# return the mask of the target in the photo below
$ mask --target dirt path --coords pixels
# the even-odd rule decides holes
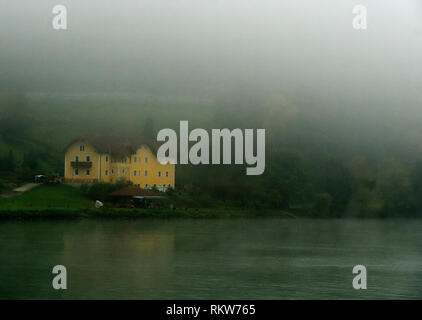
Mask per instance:
[[[6,191],[2,193],[1,193],[0,197],[4,198],[8,198],[12,197],[17,196],[25,192],[34,188],[40,184],[30,183],[26,183],[21,186],[10,191]]]
[[[40,184],[32,183],[26,183],[21,186],[12,190],[15,192],[22,193],[30,190],[34,188]]]

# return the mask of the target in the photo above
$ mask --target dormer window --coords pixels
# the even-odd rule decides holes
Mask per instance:
[[[82,153],[85,149],[85,146],[84,145],[80,145],[80,150]]]
[[[105,162],[109,162],[109,157],[107,155],[105,158]]]

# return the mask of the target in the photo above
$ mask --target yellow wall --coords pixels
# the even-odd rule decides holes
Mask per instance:
[[[100,177],[101,181],[106,182],[114,183],[120,180],[130,180],[130,157],[126,158],[126,163],[121,159],[114,159],[108,154],[101,154],[101,166]]]
[[[68,148],[65,157],[65,179],[74,182],[89,182],[98,181],[99,155],[94,148],[84,141],[80,141],[73,144]],[[89,169],[89,176],[86,171],[88,169],[80,168],[78,170],[78,175],[75,174],[75,169],[71,167],[71,162],[76,160],[76,156],[80,157],[79,158],[79,162],[85,162],[88,155],[93,165]],[[80,151],[80,147],[82,144],[84,147],[84,151]]]
[[[122,159],[113,159],[109,154],[98,154],[93,147],[83,141],[73,143],[67,150],[65,157],[65,181],[70,182],[81,182],[79,183],[100,181],[114,183],[121,179],[132,181],[133,185],[138,185],[143,188],[152,188],[155,184],[157,188],[167,188],[170,186],[174,189],[175,183],[175,165],[169,164],[165,165],[161,165],[148,146],[144,145],[139,148],[133,156]],[[79,156],[79,162],[86,161],[86,156],[90,156],[90,160],[92,164],[89,175],[86,175],[86,169],[79,169],[79,175],[75,176],[75,169],[71,167],[71,161],[75,161],[75,156]],[[80,151],[80,145],[85,145],[85,151]],[[161,176],[158,175],[161,171]]]
[[[155,184],[157,188],[161,186],[162,187],[168,187],[169,185],[174,189],[175,181],[175,173],[174,168],[175,166],[171,164],[163,165],[159,163],[156,157],[146,145],[141,146],[131,158],[131,164],[130,179],[135,185],[139,185],[143,188],[152,188]],[[146,157],[149,161],[145,162]],[[161,172],[161,176],[159,176],[159,172]],[[136,162],[134,161],[136,156]],[[166,174],[168,171],[168,177]],[[147,175],[144,173],[147,172]]]

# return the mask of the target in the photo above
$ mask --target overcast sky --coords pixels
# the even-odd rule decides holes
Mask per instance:
[[[0,89],[15,87],[26,92],[104,92],[132,92],[163,95],[172,94],[199,96],[210,95],[221,89],[243,83],[283,93],[298,98],[319,99],[333,104],[350,99],[366,103],[373,101],[416,109],[421,105],[422,55],[422,6],[415,0],[366,1],[289,0],[61,0],[0,0]],[[357,4],[364,4],[368,10],[368,30],[358,32],[352,28],[352,7]],[[68,31],[57,31],[52,28],[52,7],[57,4],[64,4],[68,11]]]

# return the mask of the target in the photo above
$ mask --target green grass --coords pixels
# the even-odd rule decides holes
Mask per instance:
[[[66,185],[59,185],[53,186],[41,185],[20,195],[13,197],[0,199],[0,210],[40,210],[56,208],[75,209],[85,209],[93,206],[93,201],[86,199],[78,188],[74,188]]]
[[[184,205],[189,204],[193,206],[178,206],[178,210],[173,210],[168,208],[156,209],[107,208],[94,209],[94,201],[90,200],[85,197],[80,189],[60,184],[55,186],[41,185],[18,196],[7,198],[0,198],[0,220],[9,219],[66,219],[89,218],[109,218],[113,219],[126,218],[230,218],[263,217],[295,217],[292,214],[281,211],[272,211],[212,208],[200,208],[196,207],[197,203],[189,202],[190,198],[185,194],[180,196]]]
[[[159,209],[136,209],[108,208],[96,209],[92,208],[78,209],[59,208],[39,209],[31,209],[9,210],[0,208],[0,220],[15,220],[52,219],[78,219],[82,218],[93,219],[128,219],[151,218],[162,218],[166,219],[171,218],[209,219],[222,218],[263,218],[267,217],[290,218],[294,218],[295,216],[286,212],[280,211],[265,211],[225,210],[208,209],[198,210],[181,210]]]

